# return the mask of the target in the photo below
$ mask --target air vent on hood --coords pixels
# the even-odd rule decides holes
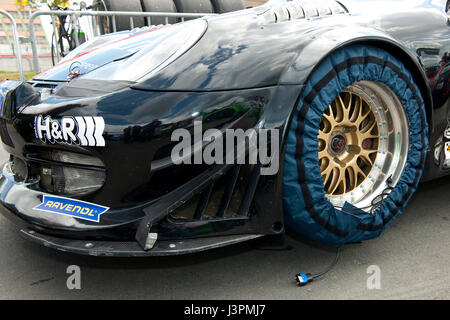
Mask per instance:
[[[267,23],[277,23],[287,21],[302,19],[309,19],[317,17],[342,14],[348,13],[346,9],[338,2],[333,0],[309,1],[298,0],[280,4],[275,4],[262,7],[260,15],[265,21]]]
[[[27,82],[33,86],[36,90],[41,91],[44,89],[48,89],[52,90],[57,88],[66,82],[54,81],[45,81],[35,80],[31,80]]]

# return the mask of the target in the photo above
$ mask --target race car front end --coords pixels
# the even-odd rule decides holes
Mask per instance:
[[[2,108],[0,131],[3,149],[10,154],[10,160],[3,166],[0,181],[0,212],[20,223],[22,235],[47,246],[66,251],[92,255],[134,256],[183,254],[218,247],[284,231],[282,197],[283,143],[290,117],[302,86],[288,81],[280,85],[280,79],[291,61],[297,56],[299,41],[291,41],[291,36],[302,38],[299,33],[276,22],[275,13],[263,7],[168,26],[144,28],[107,35],[89,41],[74,50],[53,68],[42,73],[27,82],[2,82]],[[268,48],[265,36],[287,33]],[[261,130],[271,131],[261,140]],[[262,150],[259,144],[263,139],[266,143]],[[227,139],[230,132],[236,136]]]
[[[33,80],[27,83],[3,83],[4,100],[0,125],[3,149],[10,154],[10,160],[3,165],[0,181],[0,209],[3,214],[20,224],[23,235],[49,247],[82,254],[124,256],[169,255],[194,252],[252,239],[267,234],[276,234],[283,231],[280,197],[280,175],[261,176],[261,164],[244,162],[203,164],[173,163],[172,151],[177,142],[171,140],[175,130],[184,129],[194,136],[197,124],[202,124],[201,135],[209,129],[216,129],[224,134],[228,130],[238,128],[244,131],[261,126],[262,113],[288,94],[295,96],[294,90],[273,88],[203,93],[195,92],[155,92],[133,89],[129,83],[84,80],[80,79],[63,83]],[[200,147],[194,146],[183,157],[193,159],[209,145],[202,138]],[[249,154],[248,144],[243,152]],[[77,93],[82,88],[84,97]]]

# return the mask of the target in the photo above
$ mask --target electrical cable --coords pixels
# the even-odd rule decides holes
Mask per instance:
[[[372,200],[370,206],[363,207],[347,208],[336,206],[334,207],[343,211],[342,212],[349,214],[351,213],[345,212],[345,210],[354,211],[359,211],[365,209],[370,209],[370,214],[373,215],[376,210],[380,207],[383,202],[390,194],[394,188],[392,185],[392,176],[388,176],[390,177],[386,181],[386,188],[377,196]],[[339,259],[340,252],[340,248],[336,248],[336,254],[335,258],[331,264],[328,268],[321,272],[316,274],[306,273],[300,273],[296,274],[296,281],[299,286],[304,286],[309,283],[318,278],[321,277],[330,271],[337,263]]]
[[[337,248],[335,257],[332,263],[323,271],[316,274],[306,273],[300,273],[296,274],[296,281],[299,287],[300,286],[304,286],[316,279],[323,276],[324,275],[330,271],[337,263],[339,259],[340,253],[340,248]]]

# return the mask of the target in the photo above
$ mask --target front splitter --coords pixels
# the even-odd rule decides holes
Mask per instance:
[[[34,231],[26,228],[20,230],[21,235],[27,239],[31,240],[45,246],[65,252],[94,256],[123,257],[167,256],[187,254],[204,251],[212,249],[226,246],[262,237],[264,235],[233,235],[205,238],[189,239],[178,241],[157,240],[152,250],[144,251],[136,241],[124,242],[126,241],[92,241],[68,239],[51,236]]]

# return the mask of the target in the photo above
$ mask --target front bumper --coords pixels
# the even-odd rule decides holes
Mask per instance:
[[[168,216],[196,196],[204,197],[205,192],[211,194],[211,188],[218,179],[227,177],[227,172],[231,173],[239,171],[224,167],[218,167],[197,177],[174,192],[154,202],[146,204],[139,208],[122,209],[117,212],[109,212],[109,216],[117,214],[122,220],[107,224],[97,225],[71,217],[39,211],[32,209],[41,202],[44,194],[34,188],[33,184],[17,182],[7,161],[0,177],[0,212],[21,227],[21,235],[28,239],[54,249],[83,255],[129,257],[179,255],[197,252],[225,246],[257,238],[267,234],[276,234],[284,230],[274,230],[266,224],[268,217],[250,216],[250,202],[256,189],[258,178],[254,183],[249,185],[248,196],[244,198],[241,208],[245,208],[241,216],[208,218],[204,219],[200,216],[197,220],[175,221]],[[151,247],[146,247],[146,240],[150,235],[154,240]]]

